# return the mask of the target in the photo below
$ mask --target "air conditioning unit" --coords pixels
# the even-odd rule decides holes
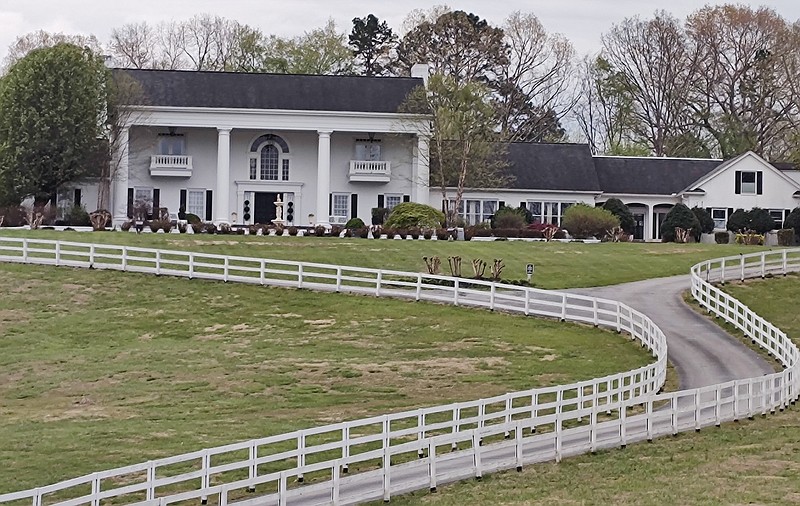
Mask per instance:
[[[348,220],[349,219],[345,216],[331,216],[330,215],[329,220],[331,224],[346,224]]]

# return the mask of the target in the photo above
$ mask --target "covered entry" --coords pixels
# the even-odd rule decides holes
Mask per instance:
[[[270,224],[276,217],[276,208],[274,204],[281,194],[269,192],[254,192],[254,199],[253,222],[260,224]]]

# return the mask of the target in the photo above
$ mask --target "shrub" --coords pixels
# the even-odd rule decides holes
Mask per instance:
[[[737,209],[729,216],[726,225],[727,230],[734,232],[737,232],[747,230],[750,228],[750,217],[748,213],[742,209]]]
[[[419,227],[437,227],[442,225],[445,219],[444,214],[440,211],[430,206],[423,204],[408,202],[399,204],[393,208],[385,223],[386,227],[402,228]]]
[[[716,244],[728,244],[730,240],[730,237],[729,232],[720,232],[715,232],[714,236]]]
[[[202,223],[202,221],[199,216],[196,215],[191,213],[187,213],[185,216],[186,221],[190,224],[195,224]]]
[[[418,227],[412,227],[408,230],[408,234],[413,238],[411,239],[418,239],[421,234],[421,229]]]
[[[83,206],[74,205],[69,211],[66,217],[66,221],[68,225],[73,226],[90,226],[91,224],[89,214]]]
[[[433,231],[429,228],[425,228],[427,229],[424,229],[423,234],[424,239],[429,240],[431,239],[433,235]]]
[[[692,211],[697,218],[700,226],[700,231],[695,234],[696,239],[700,239],[699,238],[700,233],[712,233],[714,229],[714,221],[710,213],[703,208],[701,208],[696,206],[692,208]]]
[[[375,207],[377,208],[372,208],[371,212],[372,218],[372,225],[382,225],[384,224],[389,213],[389,209],[382,207]]]
[[[129,232],[133,225],[133,221],[129,220],[127,220],[121,224],[120,229],[124,232]]]
[[[661,236],[663,242],[676,242],[676,228],[680,228],[690,232],[690,234],[697,234],[700,229],[700,224],[698,219],[692,211],[684,204],[678,203],[669,211],[664,220],[661,227]]]
[[[749,215],[750,224],[749,225],[749,229],[753,230],[759,234],[764,234],[774,229],[776,226],[775,222],[772,218],[767,210],[756,207],[750,210]]]
[[[288,228],[288,234],[291,236],[295,236],[298,234],[298,230],[297,227],[291,226],[289,227]]]
[[[800,238],[800,207],[795,207],[789,214],[786,219],[784,223],[784,228],[789,229],[793,229],[795,234],[795,238]]]
[[[436,228],[436,235],[438,240],[448,240],[448,233],[446,229],[439,227],[440,228]]]
[[[325,227],[321,225],[317,225],[314,229],[313,231],[315,236],[319,237],[323,237],[324,236],[326,231]],[[291,236],[291,231],[290,234]]]
[[[333,225],[330,231],[330,235],[333,237],[338,237],[340,236],[343,229],[341,226],[337,225]]]
[[[597,208],[584,204],[576,204],[568,208],[563,217],[562,222],[562,226],[573,236],[577,238],[604,237],[606,231],[620,225],[619,219],[608,210],[601,208]]]
[[[763,245],[765,237],[763,235],[752,232],[746,232],[742,233],[736,233],[736,244],[747,245]]]
[[[369,236],[370,229],[367,227],[363,227],[359,229],[358,229],[357,233],[358,237],[365,239],[367,239]]]
[[[619,225],[627,234],[631,234],[634,232],[635,224],[635,220],[627,205],[626,205],[619,199],[615,198],[611,198],[603,204],[602,208],[609,211],[619,219],[620,225]]]
[[[788,228],[786,229],[782,229],[778,231],[777,236],[779,246],[794,246],[795,233],[794,229]]]
[[[345,224],[344,228],[347,229],[359,229],[365,227],[364,221],[359,218],[352,218]]]
[[[499,229],[522,229],[526,224],[526,214],[524,208],[502,207],[494,214],[491,220],[491,227]]]

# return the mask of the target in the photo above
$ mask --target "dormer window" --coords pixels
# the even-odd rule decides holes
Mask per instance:
[[[760,171],[736,171],[735,192],[736,194],[747,195],[761,195],[763,192],[763,173]]]

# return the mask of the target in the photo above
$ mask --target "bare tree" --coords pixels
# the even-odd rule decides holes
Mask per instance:
[[[627,18],[612,27],[610,31],[602,36],[602,56],[624,79],[625,86],[635,106],[633,112],[636,119],[634,135],[646,142],[655,156],[669,155],[671,141],[683,133],[687,115],[686,92],[696,73],[697,59],[687,42],[686,36],[677,19],[663,11],[658,11],[652,19],[644,20],[637,17]]]
[[[157,52],[154,62],[154,67],[158,69],[171,70],[188,69],[189,65],[186,60],[185,53],[183,49],[183,36],[182,27],[180,23],[173,21],[159,23],[156,28]]]
[[[414,9],[407,14],[402,23],[401,28],[401,34],[406,34],[425,22],[431,23],[435,23],[438,18],[447,13],[452,12],[452,8],[445,4],[441,4],[439,5],[435,5],[427,9]]]
[[[508,64],[503,66],[497,78],[498,97],[497,104],[500,130],[509,141],[534,141],[557,140],[559,131],[564,134],[558,123],[575,105],[574,81],[576,70],[575,52],[571,43],[561,34],[549,35],[535,15],[515,12],[506,21],[503,28],[509,53]]]
[[[8,52],[3,63],[3,71],[7,70],[8,68],[31,51],[35,49],[46,47],[52,47],[61,43],[69,43],[81,47],[90,49],[94,54],[102,54],[102,48],[97,38],[93,35],[73,35],[61,33],[56,33],[39,30],[18,37],[12,45],[8,48]]]
[[[140,69],[154,67],[157,40],[155,30],[145,22],[126,24],[119,28],[112,29],[109,47],[116,64],[122,67]]]
[[[703,8],[690,15],[687,21],[688,34],[699,55],[699,71],[692,83],[691,104],[696,122],[715,140],[719,154],[727,158],[751,149],[772,159],[781,158],[789,147],[788,138],[794,135],[798,124],[797,54],[800,50],[800,41],[794,28],[773,10],[765,7],[755,9],[745,6],[724,5]]]
[[[217,18],[205,13],[195,16],[180,25],[181,48],[188,59],[193,70],[214,70],[216,65],[217,51],[217,32],[219,25]]]

